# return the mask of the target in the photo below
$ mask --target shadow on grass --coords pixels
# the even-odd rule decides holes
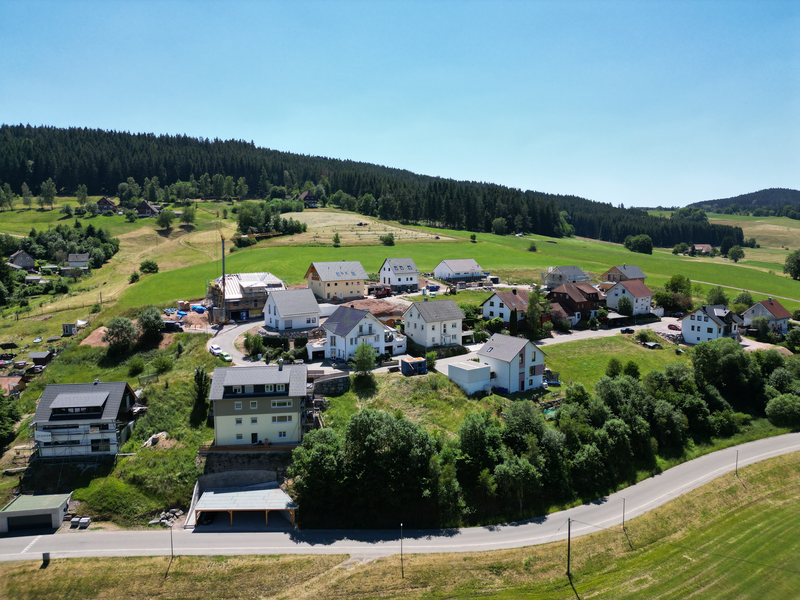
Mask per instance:
[[[353,390],[360,400],[365,400],[374,396],[377,391],[377,383],[374,374],[370,373],[366,374],[357,374],[353,377],[352,386]]]

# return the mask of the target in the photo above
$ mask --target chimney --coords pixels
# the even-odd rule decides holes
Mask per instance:
[[[771,305],[773,302],[771,297],[769,297],[768,300],[768,301]]]
[[[512,294],[517,295],[517,289],[512,289]]]
[[[280,371],[282,371],[283,367],[284,360],[281,357],[278,362],[279,370]]]
[[[96,385],[100,383],[100,382],[99,378],[95,378],[93,383],[95,384],[93,385]]]

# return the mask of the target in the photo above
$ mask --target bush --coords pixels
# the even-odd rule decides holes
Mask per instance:
[[[101,304],[97,303],[96,303],[92,306],[91,313],[94,314],[99,313],[102,309],[102,308]]]
[[[427,353],[425,357],[427,369],[430,371],[435,368],[437,356],[436,352],[431,351]]]
[[[380,237],[380,239],[381,243],[385,246],[394,246],[395,244],[395,239],[393,233],[389,233],[385,235]]]
[[[141,356],[137,355],[128,360],[127,364],[129,377],[135,377],[139,375],[144,371],[145,367],[145,361]]]
[[[164,354],[160,354],[150,363],[155,372],[159,374],[164,374],[172,370],[174,366],[174,361],[168,356]]]
[[[157,263],[153,260],[146,260],[140,263],[140,271],[143,273],[153,274],[159,272],[159,268]]]
[[[138,282],[140,279],[140,275],[138,271],[135,271],[130,275],[129,280],[129,284],[133,284]]]
[[[792,429],[796,429],[800,428],[800,397],[793,394],[784,394],[769,401],[766,408],[766,413],[769,420],[772,424],[778,427],[787,427]]]
[[[535,241],[531,241],[529,244],[528,251],[532,252],[536,252],[537,250],[536,242]]]

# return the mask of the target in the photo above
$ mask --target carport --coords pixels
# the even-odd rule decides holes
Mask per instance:
[[[265,489],[239,488],[214,488],[204,491],[195,507],[195,521],[199,519],[200,514],[204,512],[225,512],[229,514],[231,527],[233,523],[233,512],[265,512],[265,524],[267,524],[270,511],[286,511],[290,513],[292,526],[294,526],[296,505],[289,495],[279,488]]]
[[[0,533],[42,528],[51,529],[57,529],[63,521],[63,515],[67,512],[72,493],[67,494],[49,495],[21,495],[16,497],[0,511]]]

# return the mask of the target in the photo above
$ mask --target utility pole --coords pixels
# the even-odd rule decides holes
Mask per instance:
[[[626,501],[625,497],[622,497],[623,501],[622,526],[624,532],[625,530],[625,515]]]
[[[567,566],[567,570],[566,574],[570,577],[571,575],[570,571],[571,551],[571,519],[568,518],[568,545]]]
[[[737,448],[736,453],[736,458],[735,475],[738,479],[738,463],[739,451]]]
[[[401,538],[401,578],[404,578],[404,568],[403,547],[403,523],[400,524]]]

